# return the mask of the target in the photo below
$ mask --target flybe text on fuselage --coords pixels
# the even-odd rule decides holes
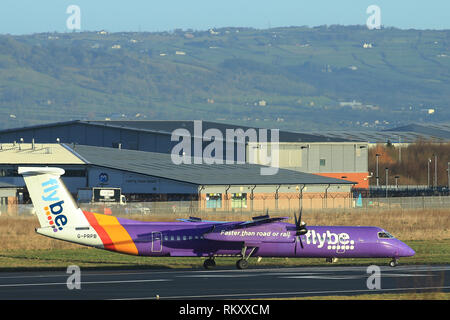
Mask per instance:
[[[309,246],[310,244],[318,246],[316,248],[322,248],[324,247],[330,250],[340,249],[345,250],[353,250],[355,242],[350,238],[349,234],[344,232],[340,233],[335,233],[328,230],[324,232],[317,232],[314,230],[309,230],[306,235],[306,242]]]
[[[58,190],[60,187],[58,180],[51,178],[40,185],[44,188],[43,190],[42,201],[50,203],[43,208],[45,210],[49,225],[52,227],[54,232],[63,230],[63,226],[67,224],[67,217],[63,213],[63,208],[64,200],[60,200],[58,194]]]

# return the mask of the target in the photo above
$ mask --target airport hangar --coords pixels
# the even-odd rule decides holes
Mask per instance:
[[[258,142],[263,140],[259,134],[261,129],[237,125],[207,121],[186,120],[182,121],[152,120],[112,120],[96,121],[74,120],[73,121],[52,123],[5,130],[0,131],[0,143],[24,142],[47,143],[57,143],[76,144],[170,154],[178,141],[171,141],[172,133],[178,129],[183,129],[190,136],[192,148],[191,154],[195,155],[194,140],[200,135],[202,139],[209,130],[217,130],[223,134],[223,159],[227,158],[227,138],[226,131],[242,129],[246,133],[253,128],[257,133]],[[362,141],[350,140],[339,137],[334,137],[279,130],[279,167],[286,169],[356,182],[355,188],[369,188],[368,155],[369,143]],[[252,152],[256,152],[261,143],[251,143],[248,139],[244,142],[245,154],[245,162],[250,162]],[[234,146],[233,153],[235,161],[238,153],[237,149],[242,146],[238,139],[233,139]],[[253,157],[255,164],[262,164],[257,157]],[[271,132],[266,135],[270,146]],[[203,148],[211,142],[203,140]]]
[[[22,189],[20,197],[25,203],[29,200],[23,179],[17,172],[18,166],[52,166],[64,168],[66,172],[63,179],[69,190],[75,197],[80,189],[99,187],[104,188],[119,188],[129,201],[189,201],[194,208],[219,211],[231,211],[235,208],[258,211],[266,209],[275,210],[296,210],[301,206],[305,208],[326,208],[331,200],[334,207],[347,208],[351,206],[352,194],[351,189],[355,182],[284,169],[279,169],[275,175],[260,175],[262,166],[254,164],[174,164],[170,154],[72,144],[13,143],[9,144],[2,143],[0,151],[0,182]],[[304,196],[308,196],[308,202],[303,203]]]

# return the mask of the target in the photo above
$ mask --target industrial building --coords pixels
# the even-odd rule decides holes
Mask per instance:
[[[191,201],[197,208],[229,211],[235,208],[250,210],[259,210],[264,208],[279,209],[293,209],[301,207],[322,207],[332,200],[335,207],[350,207],[352,181],[331,178],[302,172],[280,169],[273,175],[261,175],[262,166],[254,164],[174,164],[169,154],[152,152],[70,144],[15,143],[9,144],[3,143],[0,152],[0,182],[24,188],[23,178],[16,173],[19,166],[54,166],[63,168],[66,172],[63,179],[70,192],[76,197],[80,190],[88,188],[119,188],[128,201],[173,201],[180,200]],[[302,202],[308,194],[308,204]],[[23,197],[27,201],[26,191]]]
[[[281,141],[278,145],[279,153],[279,167],[291,170],[315,174],[328,177],[350,180],[356,182],[355,186],[359,188],[368,188],[369,184],[368,165],[368,147],[367,143],[355,142],[323,142],[307,143],[291,142],[287,143]],[[264,164],[264,161],[260,161],[256,153],[262,145],[255,143],[250,143],[247,145],[248,151],[248,156],[252,151],[256,154],[248,158],[253,159],[252,163],[260,164]],[[270,142],[267,148],[271,148]],[[270,149],[267,154],[271,155]]]
[[[17,193],[18,189],[15,185],[0,181],[0,205],[5,205],[9,203],[13,203],[17,201],[17,197],[18,195]]]
[[[0,131],[0,143],[43,143],[61,143],[143,151],[157,153],[170,154],[178,143],[178,139],[173,139],[173,132],[179,132],[179,139],[188,138],[190,142],[191,148],[190,153],[193,157],[196,153],[195,147],[200,140],[200,147],[203,151],[212,141],[221,143],[223,147],[222,159],[226,160],[230,156],[232,160],[239,161],[239,150],[243,150],[243,162],[259,164],[265,164],[256,157],[253,161],[249,158],[265,143],[260,143],[265,139],[270,146],[273,131],[268,130],[267,136],[263,137],[264,129],[206,121],[87,121],[75,120]],[[363,141],[353,141],[337,137],[332,137],[279,130],[278,140],[279,144],[279,167],[300,172],[311,173],[333,178],[344,179],[354,182],[358,188],[368,188],[368,143]],[[240,140],[235,136],[227,136],[229,132],[236,133],[240,132],[244,134],[246,140]],[[215,133],[214,139],[208,139],[208,133]],[[256,136],[256,142],[250,139],[253,132]],[[232,150],[228,145],[231,141],[233,145]]]
[[[403,126],[387,129],[377,131],[373,130],[359,130],[323,131],[320,133],[334,139],[340,139],[356,141],[365,141],[369,143],[369,147],[375,146],[378,143],[387,143],[388,141],[395,145],[400,144],[405,145],[419,141],[427,141],[439,143],[450,142],[450,123],[441,123],[437,124],[423,123],[413,123]]]

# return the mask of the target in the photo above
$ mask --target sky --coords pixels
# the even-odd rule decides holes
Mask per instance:
[[[371,14],[366,12],[369,6],[374,5],[379,7],[381,24],[386,27],[395,27],[403,29],[450,29],[450,0],[277,0],[135,0],[122,1],[108,0],[0,0],[0,34],[28,34],[46,32],[71,32],[71,28],[81,31],[91,31],[106,30],[110,32],[149,31],[170,31],[176,29],[207,30],[211,28],[230,27],[251,27],[259,29],[293,26],[312,26],[339,24],[344,25],[365,25]],[[74,4],[80,9],[79,25],[74,24],[73,11],[67,12],[67,8]],[[69,18],[72,24],[66,24]]]

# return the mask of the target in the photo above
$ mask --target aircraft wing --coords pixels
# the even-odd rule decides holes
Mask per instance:
[[[225,221],[220,221],[202,220],[201,218],[195,217],[190,217],[188,219],[184,219],[182,218],[176,220],[180,221],[185,222],[202,223],[215,224],[230,223]]]
[[[289,217],[276,217],[272,218],[264,216],[262,218],[258,219],[258,217],[255,218],[251,221],[249,221],[243,222],[234,226],[235,229],[247,228],[255,226],[277,222],[289,219]]]
[[[268,216],[262,216],[258,217],[254,217],[252,221],[238,222],[230,224],[216,225],[210,231],[205,233],[203,237],[210,240],[230,242],[243,242],[247,244],[252,244],[253,247],[263,242],[293,242],[295,239],[295,234],[292,236],[291,232],[285,229],[275,228],[271,228],[271,224],[288,219],[288,217],[277,217],[271,218]]]

